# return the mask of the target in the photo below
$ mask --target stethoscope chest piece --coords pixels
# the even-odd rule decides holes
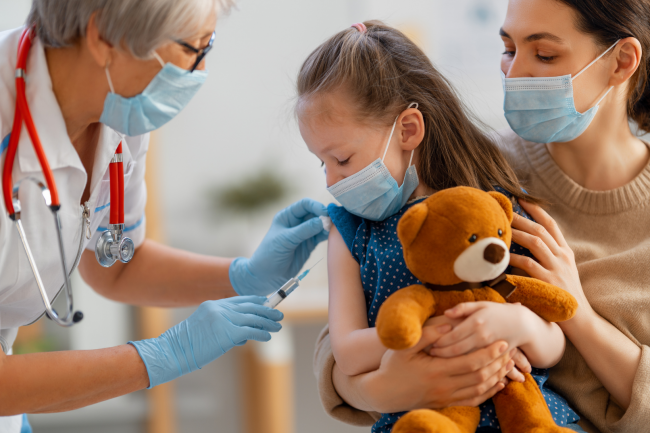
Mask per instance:
[[[123,236],[124,224],[110,224],[108,230],[102,233],[97,242],[95,250],[96,259],[101,266],[106,267],[110,267],[118,260],[124,263],[128,263],[133,257],[135,248],[133,242],[130,238]]]

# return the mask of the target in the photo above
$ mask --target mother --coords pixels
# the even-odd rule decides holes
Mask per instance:
[[[261,305],[268,294],[298,272],[317,243],[326,238],[319,215],[327,214],[323,205],[306,199],[279,213],[252,259],[231,259],[202,256],[169,248],[144,239],[146,188],[143,174],[150,133],[178,114],[199,89],[206,77],[204,58],[212,46],[217,15],[220,0],[34,0],[26,27],[0,33],[0,154],[4,163],[14,162],[12,170],[3,168],[5,191],[11,192],[11,185],[30,177],[42,178],[43,172],[27,134],[12,126],[17,114],[14,109],[26,73],[24,95],[59,192],[62,247],[68,260],[63,271],[51,214],[34,188],[20,188],[21,210],[12,210],[10,197],[0,213],[0,433],[29,432],[29,425],[21,414],[71,410],[165,382],[202,367],[234,347],[251,339],[265,341],[280,328],[281,313]],[[14,221],[20,217],[49,300],[56,296],[67,274],[78,265],[82,276],[96,291],[112,299],[133,304],[167,307],[201,304],[191,317],[159,337],[102,350],[11,355],[11,347],[18,328],[41,318],[45,308]],[[124,163],[124,230],[137,248],[131,262],[103,268],[95,258],[95,242],[109,222],[109,208],[119,208],[117,201],[109,204],[109,164],[113,158]],[[17,67],[17,46],[26,47],[29,39],[32,46],[26,52],[26,66]]]
[[[513,255],[511,263],[538,278],[570,291],[580,303],[574,319],[560,324],[569,341],[562,361],[551,372],[549,383],[562,394],[581,415],[580,425],[588,432],[646,432],[650,423],[650,267],[647,262],[650,257],[650,146],[635,135],[629,123],[641,131],[650,131],[650,3],[644,0],[509,0],[507,16],[500,33],[505,45],[501,66],[506,86],[506,116],[513,130],[500,133],[496,140],[529,191],[549,202],[548,214],[535,206],[523,204],[539,224],[516,218],[512,240],[530,249],[539,261]],[[353,424],[371,423],[374,411],[389,412],[461,404],[478,404],[493,395],[500,377],[478,374],[461,382],[456,378],[494,360],[479,350],[468,368],[468,355],[448,359],[428,358],[416,350],[386,353],[379,371],[353,377],[344,376],[333,362],[326,333],[322,334],[314,361],[323,403],[331,415]],[[464,321],[442,339],[433,329],[426,332],[420,348],[435,341],[448,348],[447,357],[468,347],[484,347],[509,337],[490,328],[489,306],[477,312],[466,307],[455,312]],[[533,77],[558,77],[569,75],[576,80],[572,82],[576,113],[571,108],[570,80],[565,78],[558,87],[538,86],[539,80],[521,81]],[[523,94],[525,107],[516,102]],[[516,94],[525,87],[527,93]]]

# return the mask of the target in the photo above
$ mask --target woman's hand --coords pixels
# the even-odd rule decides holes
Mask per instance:
[[[520,255],[512,254],[510,264],[527,272],[530,276],[554,285],[565,290],[575,297],[579,305],[577,315],[592,312],[591,308],[582,288],[573,252],[568,245],[555,220],[538,206],[520,199],[520,203],[526,212],[532,216],[537,222],[532,221],[515,214],[512,224],[513,230],[512,240],[530,251],[537,260]]]
[[[472,353],[453,358],[432,357],[422,349],[433,344],[443,335],[451,330],[450,320],[442,315],[427,322],[433,326],[424,326],[421,341],[411,349],[399,351],[388,350],[382,359],[380,369],[362,376],[360,391],[370,408],[382,413],[387,413],[424,408],[441,408],[449,406],[477,406],[490,398],[505,387],[505,377],[514,367],[513,357],[516,353],[516,349],[509,351],[507,343],[501,340]]]
[[[201,368],[224,354],[235,346],[243,345],[249,340],[261,341],[265,342],[271,339],[271,332],[277,332],[282,328],[278,322],[285,316],[280,311],[264,306],[265,298],[257,296],[247,296],[203,302],[190,317],[167,331],[157,338],[129,342],[136,348],[146,367],[149,378],[149,388],[164,383]]]
[[[322,204],[314,200],[305,198],[277,213],[268,232],[255,252],[250,259],[241,257],[234,259],[229,269],[229,277],[234,290],[240,295],[251,295],[266,296],[279,288],[289,279],[295,276],[303,266],[318,243],[327,239],[328,233],[324,228],[323,222],[319,217],[328,215],[326,207]]]

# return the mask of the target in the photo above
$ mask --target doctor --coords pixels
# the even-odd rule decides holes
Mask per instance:
[[[298,272],[315,246],[326,237],[319,217],[327,214],[322,204],[306,199],[280,212],[253,257],[232,259],[203,256],[166,247],[145,239],[145,161],[150,131],[157,129],[180,112],[206,79],[204,57],[212,45],[217,14],[230,5],[216,0],[34,0],[26,26],[0,34],[0,171],[9,157],[17,96],[16,70],[19,41],[27,28],[33,41],[27,53],[25,97],[59,194],[63,249],[68,273],[78,266],[83,278],[99,293],[111,299],[136,305],[175,307],[201,304],[191,317],[154,339],[134,342],[109,349],[21,355],[11,355],[11,347],[19,327],[37,321],[46,311],[24,245],[4,200],[0,211],[0,433],[30,432],[24,413],[68,411],[166,382],[200,368],[246,340],[266,341],[281,328],[282,313],[262,306],[265,296]],[[65,284],[55,224],[38,188],[25,181],[19,189],[20,219],[48,299],[52,300]],[[131,238],[136,250],[131,262],[100,266],[95,254],[97,240],[112,222],[109,166],[120,144],[123,170],[124,236]],[[10,180],[13,184],[29,177],[44,181],[44,170],[25,127],[17,140]]]

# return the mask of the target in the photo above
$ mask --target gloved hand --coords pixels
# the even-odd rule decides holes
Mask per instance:
[[[148,389],[201,368],[224,354],[235,346],[243,345],[247,340],[267,341],[271,339],[270,332],[278,332],[282,327],[278,322],[284,317],[281,312],[262,305],[267,298],[255,296],[248,296],[203,302],[189,318],[168,330],[160,336],[152,339],[130,342],[137,350],[145,364],[150,382]]]
[[[274,217],[271,227],[252,257],[249,259],[241,257],[234,260],[229,269],[229,277],[234,290],[241,295],[258,295],[265,296],[277,290],[289,279],[295,276],[303,266],[316,246],[328,237],[328,233],[324,230],[323,223],[319,216],[327,216],[327,209],[323,204],[311,199],[302,199],[281,211]]]

